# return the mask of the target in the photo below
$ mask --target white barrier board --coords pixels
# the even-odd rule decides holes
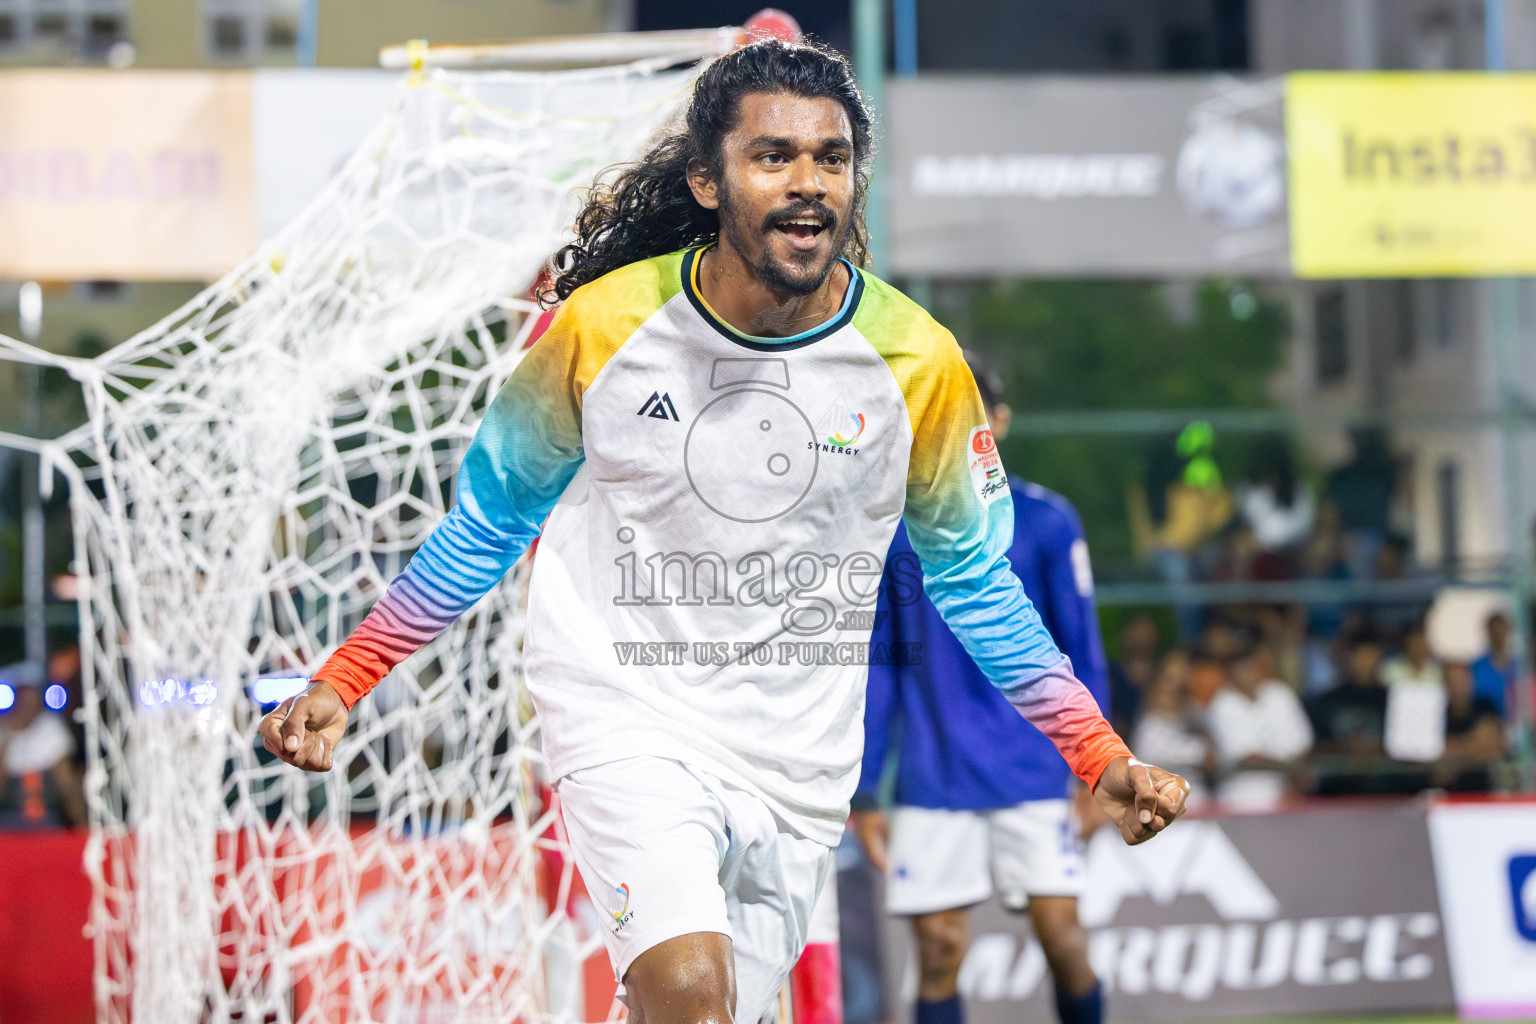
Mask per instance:
[[[1439,804],[1430,808],[1429,827],[1452,975],[1459,1011],[1464,1019],[1507,1020],[1536,1018],[1536,801],[1501,801]]]

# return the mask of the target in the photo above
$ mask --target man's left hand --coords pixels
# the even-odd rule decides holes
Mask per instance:
[[[1155,836],[1184,813],[1190,786],[1184,778],[1154,766],[1122,756],[1112,761],[1102,774],[1094,790],[1095,801],[1117,827],[1127,845],[1137,845]]]

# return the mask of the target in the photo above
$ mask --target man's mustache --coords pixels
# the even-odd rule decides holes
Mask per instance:
[[[835,233],[838,221],[837,215],[828,207],[820,203],[807,203],[771,212],[765,218],[761,229],[765,232],[775,229],[781,224],[798,218],[815,217],[821,220],[824,231]]]

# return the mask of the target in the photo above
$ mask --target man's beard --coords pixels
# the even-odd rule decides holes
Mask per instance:
[[[721,189],[719,215],[721,235],[742,256],[752,252],[753,242],[757,244],[757,257],[750,262],[757,280],[776,295],[802,297],[815,293],[826,281],[852,230],[852,218],[844,220],[820,203],[804,204],[775,211],[769,214],[755,231],[732,214],[728,193]],[[791,258],[790,265],[801,272],[795,273],[772,257],[765,237],[778,223],[807,215],[821,216],[826,226],[822,230],[831,233],[831,244],[818,265],[812,266],[810,261],[818,258],[815,250]]]

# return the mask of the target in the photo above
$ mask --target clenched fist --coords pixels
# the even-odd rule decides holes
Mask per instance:
[[[1095,801],[1119,829],[1127,845],[1137,845],[1151,838],[1183,814],[1190,787],[1185,779],[1175,774],[1130,758],[1121,757],[1112,761],[1102,774],[1094,790]]]
[[[348,710],[335,690],[327,682],[315,681],[300,695],[285,701],[262,719],[259,731],[267,750],[285,762],[308,771],[321,772],[331,770],[335,749],[346,728]]]

